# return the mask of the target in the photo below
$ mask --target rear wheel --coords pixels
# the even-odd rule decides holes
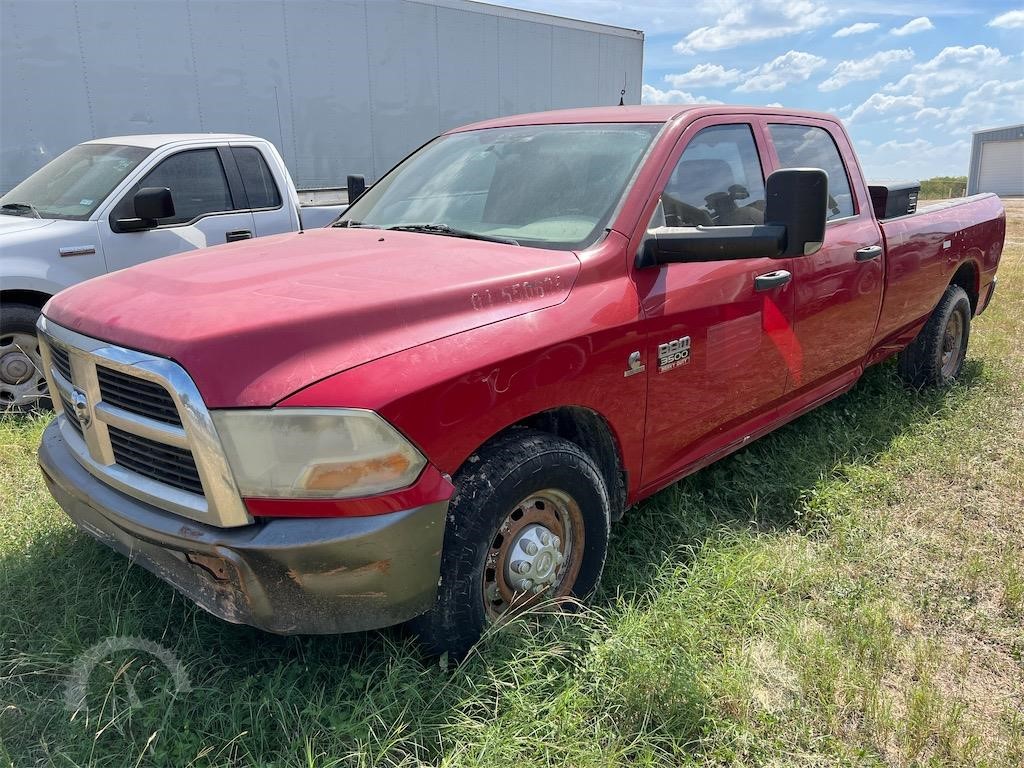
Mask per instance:
[[[905,381],[916,388],[922,388],[948,385],[961,373],[970,335],[971,305],[966,292],[959,286],[951,285],[947,289],[933,313],[917,337],[899,356],[898,369],[901,376]]]
[[[23,304],[6,304],[0,308],[0,413],[24,413],[36,408],[50,407],[50,403],[35,325],[40,313],[38,308]]]
[[[479,450],[456,478],[456,492],[450,507],[441,563],[441,575],[435,607],[409,624],[429,652],[462,655],[477,641],[486,627],[537,605],[571,605],[574,599],[585,599],[598,584],[607,551],[610,506],[606,487],[593,460],[574,443],[543,433],[523,429]]]

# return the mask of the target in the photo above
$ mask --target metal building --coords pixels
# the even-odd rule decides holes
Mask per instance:
[[[233,132],[259,135],[276,143],[299,187],[343,186],[346,173],[361,173],[373,181],[418,145],[449,127],[502,115],[559,108],[618,104],[623,89],[626,104],[640,103],[643,32],[463,0],[217,0],[47,0],[0,0],[0,194],[68,148],[90,138],[127,134],[175,132]]]
[[[1005,196],[1024,196],[1024,124],[990,129],[973,132],[973,139],[967,193],[992,192]]]

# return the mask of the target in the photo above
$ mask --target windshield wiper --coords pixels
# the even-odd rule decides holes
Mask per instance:
[[[41,219],[42,217],[36,208],[32,204],[16,202],[4,204],[0,207],[0,211],[12,215],[20,216],[29,215],[33,218]]]
[[[360,221],[346,220],[335,222],[332,226],[342,228],[358,228],[379,229],[382,228],[376,225],[366,224]]]
[[[518,246],[519,242],[512,238],[488,235],[453,228],[448,225],[440,223],[425,223],[421,224],[405,224],[388,227],[387,229],[393,231],[399,231],[418,232],[470,239],[514,245]]]

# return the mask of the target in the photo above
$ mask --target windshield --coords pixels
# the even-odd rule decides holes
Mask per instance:
[[[53,160],[0,198],[0,213],[46,218],[86,220],[110,193],[152,150],[135,146],[96,144],[83,144],[72,148]]]
[[[657,124],[568,124],[506,127],[469,131],[442,136],[415,152],[370,189],[346,211],[335,226],[369,226],[383,228],[415,228],[435,234],[455,234],[543,247],[573,249],[592,244],[605,228],[639,162],[661,126]]]

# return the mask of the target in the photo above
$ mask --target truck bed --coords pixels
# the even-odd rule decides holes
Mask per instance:
[[[971,197],[932,204],[908,215],[880,221],[886,254],[885,291],[876,337],[881,341],[924,322],[936,305],[945,287],[953,277],[959,263],[968,258],[975,266],[975,297],[984,299],[990,287],[1001,253],[1000,245],[1005,231],[1005,218],[999,198],[992,194],[980,194]]]
[[[300,211],[303,227],[310,229],[327,226],[343,212],[349,203],[347,189],[342,187],[335,188],[319,188],[297,189],[296,191],[300,206]]]

